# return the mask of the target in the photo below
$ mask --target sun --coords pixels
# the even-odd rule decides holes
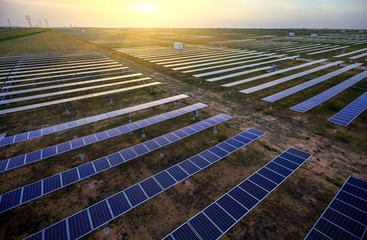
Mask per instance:
[[[139,12],[148,13],[152,13],[156,11],[157,9],[157,8],[156,4],[155,4],[151,2],[145,2],[138,4],[136,8]]]

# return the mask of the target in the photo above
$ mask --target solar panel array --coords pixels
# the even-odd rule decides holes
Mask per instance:
[[[334,62],[327,64],[311,69],[298,73],[279,79],[271,81],[270,82],[255,86],[255,87],[248,88],[240,91],[242,93],[249,94],[272,87],[279,84],[298,78],[327,68],[341,64],[344,61],[336,61],[338,62]]]
[[[335,56],[333,57],[337,57],[337,58],[346,56],[353,55],[353,54],[365,51],[367,51],[367,48],[362,48],[364,49],[361,49],[354,51],[342,54]]]
[[[338,125],[347,126],[364,111],[366,110],[367,106],[367,92],[366,92],[363,94],[355,100],[340,111],[330,118],[327,120]]]
[[[123,115],[150,108],[169,103],[177,101],[188,98],[188,95],[182,94],[142,104],[131,107],[124,108],[109,112],[68,122],[44,128],[15,135],[4,138],[0,140],[0,147],[16,143],[42,136],[77,127],[107,119]]]
[[[290,108],[291,110],[303,113],[315,107],[341,92],[362,80],[367,77],[367,71],[358,74],[339,84],[315,96],[305,101]]]
[[[301,84],[295,86],[285,90],[269,96],[262,99],[264,101],[270,102],[274,102],[284,98],[298,92],[315,85],[319,83],[323,82],[331,78],[339,75],[350,70],[360,66],[364,64],[360,63],[356,63],[343,68],[321,76]]]
[[[230,119],[232,117],[222,114],[218,115],[183,128],[150,140],[134,146],[95,160],[44,179],[6,193],[1,195],[0,208],[0,212],[3,212],[23,204],[70,185],[99,173],[147,154],[170,144],[178,141],[202,131]]]
[[[330,240],[328,239],[343,240],[347,239],[354,240],[360,240],[365,239],[367,227],[367,181],[366,181],[350,176],[327,208],[306,237],[305,240],[318,240],[323,239]]]
[[[105,140],[140,129],[150,126],[154,124],[180,116],[197,110],[207,106],[206,104],[198,103],[193,105],[182,108],[165,113],[152,117],[135,122],[123,125],[83,137],[74,139],[70,141],[65,142],[42,149],[0,161],[0,172],[3,172],[26,165],[41,160],[83,147],[101,141]]]
[[[97,229],[114,219],[124,214],[139,205],[147,201],[185,179],[208,167],[260,137],[266,134],[254,129],[250,129],[244,132],[202,152],[151,177],[89,207],[25,239],[32,240],[67,239],[71,240],[78,239]]]
[[[222,236],[237,223],[291,175],[305,162],[309,159],[312,155],[292,147],[285,151],[258,171],[203,210],[171,233],[163,240],[184,240],[186,239],[199,240],[203,239],[210,240],[218,239]]]

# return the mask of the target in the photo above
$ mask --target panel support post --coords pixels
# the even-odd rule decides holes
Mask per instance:
[[[202,84],[202,78],[200,78],[200,84]]]
[[[216,124],[214,127],[214,132],[216,135],[218,131],[217,126]]]
[[[178,108],[178,100],[176,100],[175,103],[175,108]]]
[[[193,113],[193,120],[195,120],[198,115],[198,110],[194,110]]]
[[[244,145],[243,150],[246,151],[247,151],[247,145]]]
[[[133,122],[131,121],[131,117],[130,113],[128,113],[129,121],[129,123]]]
[[[231,93],[232,87],[229,87],[229,96]]]
[[[251,99],[250,98],[250,94],[247,95],[247,100]]]
[[[300,119],[302,114],[303,113],[299,113],[298,119]]]
[[[142,128],[142,138],[145,138],[146,134],[145,136],[144,128]]]
[[[153,87],[151,85],[150,89],[150,93],[153,93]]]
[[[270,109],[272,109],[273,103],[272,101],[270,104]]]
[[[90,177],[88,177],[90,189],[91,188],[95,187],[94,186],[94,185]]]
[[[190,181],[188,177],[185,181],[186,186],[187,185],[190,185]]]
[[[339,126],[340,125],[336,124],[336,129],[335,127],[334,132],[337,132],[339,128]]]
[[[216,82],[214,80],[213,85],[213,87],[216,87]]]
[[[109,233],[109,229],[106,225],[103,230],[106,235]]]
[[[163,148],[160,148],[160,155],[162,159],[164,155],[163,151]]]

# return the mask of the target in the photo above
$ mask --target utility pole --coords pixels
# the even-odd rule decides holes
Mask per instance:
[[[49,27],[48,22],[46,17],[45,20],[45,22],[48,29]]]
[[[9,17],[7,20],[9,24],[10,29],[12,27],[10,22]]]
[[[28,21],[29,27],[30,28],[32,28],[32,25],[30,20],[30,16],[29,15],[25,15],[26,20]]]

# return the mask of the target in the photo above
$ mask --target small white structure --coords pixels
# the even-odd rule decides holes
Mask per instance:
[[[311,36],[311,38],[317,38],[318,36],[318,34],[316,33],[312,33]]]
[[[183,43],[179,42],[174,42],[174,49],[183,49]]]
[[[345,33],[346,31],[347,30],[343,29],[342,28],[341,33]]]
[[[289,37],[294,37],[295,35],[295,33],[293,32],[289,32]]]

